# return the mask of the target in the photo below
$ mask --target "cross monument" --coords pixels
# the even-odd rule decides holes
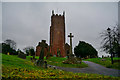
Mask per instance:
[[[71,33],[67,36],[70,37],[70,50],[69,57],[72,57],[73,53],[72,55],[72,37],[75,37],[71,34],[73,33]]]

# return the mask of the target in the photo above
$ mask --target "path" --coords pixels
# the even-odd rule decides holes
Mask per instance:
[[[54,66],[58,69],[62,69],[60,70],[68,71],[76,73],[92,73],[105,75],[112,76],[119,76],[120,78],[120,70],[113,69],[107,68],[98,64],[88,61],[82,61],[84,62],[89,65],[87,66],[89,67],[83,68],[69,68]]]

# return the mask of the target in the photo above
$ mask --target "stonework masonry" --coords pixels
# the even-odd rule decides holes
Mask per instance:
[[[60,52],[60,54],[63,58],[64,57],[66,56],[65,49],[65,14],[63,11],[63,15],[54,14],[54,11],[52,11],[51,21],[50,32],[50,51],[52,54],[53,55],[59,56],[58,55],[57,53]]]
[[[49,52],[49,47],[45,40],[43,40],[41,42],[40,41],[36,47],[36,51],[35,56],[40,56],[40,54],[42,47],[41,43],[44,41],[45,41],[45,43],[47,47],[44,48],[44,56],[47,56],[48,50]]]
[[[52,11],[51,21],[50,32],[50,45],[48,47],[44,48],[44,56],[47,56],[49,52],[52,54],[49,54],[54,56],[55,54],[58,58],[60,56],[63,57],[68,56],[70,48],[69,44],[66,43],[65,45],[65,14],[63,11],[63,15],[54,14],[54,11]],[[46,41],[44,40],[41,41],[41,42],[40,41],[36,47],[36,54],[34,55],[39,56],[41,51],[42,47],[41,43],[44,42],[45,41],[46,45],[47,45]]]

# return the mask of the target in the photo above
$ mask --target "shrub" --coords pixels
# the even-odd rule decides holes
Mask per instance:
[[[79,41],[79,44],[74,48],[74,52],[76,56],[77,57],[86,58],[87,56],[91,58],[94,58],[98,56],[98,53],[96,49],[91,45],[83,41]]]

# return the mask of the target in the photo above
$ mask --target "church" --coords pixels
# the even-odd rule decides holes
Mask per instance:
[[[51,53],[50,54],[53,56],[60,57],[66,57],[67,55],[68,54],[69,54],[70,47],[69,44],[65,43],[65,12],[62,13],[64,14],[54,14],[54,11],[52,10],[51,22],[50,29],[50,35],[49,33],[50,39],[50,45],[47,47],[50,49],[45,50],[45,55],[44,56],[48,55],[47,54],[46,50],[47,51]],[[40,41],[36,48],[36,56],[39,56],[40,55],[41,47],[40,49],[41,45],[40,47]]]

